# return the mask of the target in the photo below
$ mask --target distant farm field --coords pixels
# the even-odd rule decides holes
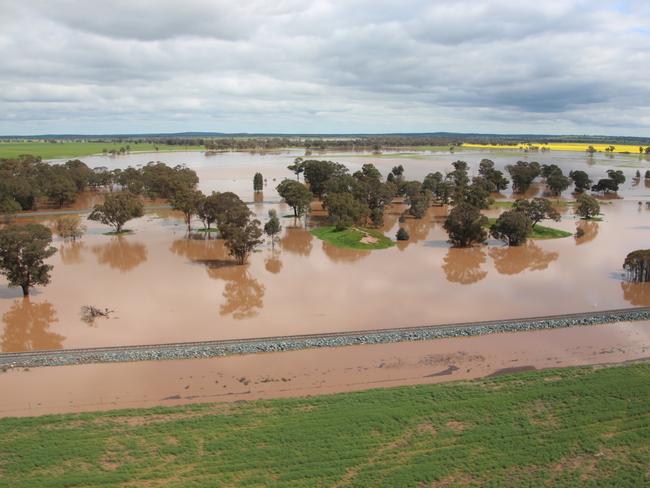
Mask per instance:
[[[70,158],[101,154],[103,150],[109,151],[114,150],[118,151],[128,143],[121,143],[79,142],[64,142],[60,143],[40,142],[0,142],[0,158],[10,158],[25,154],[30,154],[39,156],[43,159],[49,159]],[[129,143],[131,153],[138,152],[155,152],[157,147],[159,152],[170,151],[200,151],[206,149],[202,146],[197,145],[189,146],[141,143]]]
[[[296,399],[286,399],[233,404],[207,404],[181,407],[0,420],[0,472],[5,485],[15,487],[62,486],[105,486],[124,483],[130,486],[403,486],[648,486],[650,474],[650,363],[608,368],[582,368],[523,373],[471,382],[396,388]]]
[[[603,152],[611,145],[609,144],[568,143],[550,143],[546,144],[536,143],[532,143],[533,146],[549,148],[552,151],[572,151],[585,152],[589,146],[593,146],[596,151]],[[492,149],[514,149],[518,150],[526,148],[525,144],[510,145],[490,144],[485,144],[463,143],[463,148]],[[639,145],[628,145],[610,144],[615,147],[613,153],[622,153],[639,154]]]

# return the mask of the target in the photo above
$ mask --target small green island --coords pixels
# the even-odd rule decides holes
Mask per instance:
[[[552,239],[563,238],[568,237],[574,235],[570,232],[550,227],[544,226],[538,224],[533,227],[531,232],[526,236],[531,239]],[[496,223],[497,219],[495,218],[489,218],[488,220],[487,227],[490,228]]]
[[[396,245],[393,241],[377,230],[368,229],[356,227],[352,227],[337,231],[335,226],[323,226],[315,228],[310,231],[312,235],[335,246],[345,248],[367,250],[372,250],[385,249]]]

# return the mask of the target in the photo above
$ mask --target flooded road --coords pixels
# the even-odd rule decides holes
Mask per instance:
[[[0,417],[174,405],[201,402],[222,402],[331,393],[401,385],[436,383],[530,370],[593,364],[608,364],[650,359],[650,322],[635,322],[584,327],[394,344],[372,345],[238,356],[211,359],[66,366],[0,372],[0,388],[13,394],[0,396]]]
[[[54,265],[51,285],[37,288],[33,296],[25,300],[18,289],[10,289],[0,277],[0,351],[13,351],[257,337],[512,318],[650,305],[650,286],[624,283],[621,279],[623,257],[631,250],[648,247],[650,235],[650,211],[637,203],[650,198],[643,180],[638,186],[628,180],[620,194],[626,198],[602,205],[603,222],[582,222],[564,208],[562,221],[550,225],[573,232],[580,226],[585,232],[582,237],[530,242],[520,248],[507,248],[495,240],[479,248],[451,249],[442,225],[448,209],[435,207],[421,220],[407,218],[403,224],[412,239],[387,250],[371,251],[340,249],[312,237],[307,228],[322,221],[323,213],[315,210],[307,223],[283,217],[281,239],[272,247],[268,242],[255,252],[246,266],[234,266],[221,241],[200,232],[187,234],[180,215],[160,207],[127,224],[135,233],[119,237],[102,235],[109,229],[88,221],[88,233],[78,243],[55,241],[58,252],[48,261]],[[202,189],[237,190],[264,223],[269,208],[277,209],[280,216],[291,214],[272,189],[281,178],[292,176],[286,167],[297,153],[264,156],[235,153],[207,157],[200,153],[163,154],[84,158],[89,165],[127,165],[159,158],[173,165],[185,161],[199,172]],[[404,164],[407,177],[420,177],[456,159],[471,159],[465,154],[438,154],[426,159],[329,157],[353,166],[372,161],[384,171],[396,163]],[[589,164],[587,156],[573,154],[569,165],[603,172],[617,164],[637,164],[639,159],[618,157]],[[80,307],[89,305],[114,311],[109,318],[99,318],[89,325],[81,320]],[[389,207],[384,230],[387,236],[394,237],[403,205]],[[268,181],[263,195],[253,199],[252,174],[260,168]],[[551,153],[534,155],[540,162],[570,157]],[[501,156],[500,164],[506,164],[508,158],[523,159],[525,154]],[[472,152],[473,164],[490,155]]]

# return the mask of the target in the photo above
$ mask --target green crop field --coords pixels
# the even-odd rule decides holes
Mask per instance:
[[[159,152],[168,151],[201,151],[206,149],[202,146],[187,146],[141,143],[142,144],[132,143],[72,142],[51,143],[49,142],[0,142],[0,158],[12,158],[24,154],[31,154],[46,159],[72,158],[92,155],[95,154],[101,154],[104,149],[108,151],[113,150],[117,150],[129,144],[131,153],[138,152],[155,152],[157,147]]]
[[[375,487],[442,486],[511,487],[534,486],[647,486],[650,482],[650,363],[606,368],[581,368],[521,373],[478,381],[384,389],[316,397],[224,404],[208,404],[178,407],[0,420],[0,485],[14,487],[93,486],[295,486],[306,487],[342,486]]]

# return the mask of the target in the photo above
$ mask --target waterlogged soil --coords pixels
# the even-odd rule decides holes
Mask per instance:
[[[400,385],[436,383],[549,368],[646,360],[650,357],[650,322],[635,322],[584,327],[405,343],[358,346],[194,360],[81,365],[0,372],[0,389],[13,394],[0,396],[0,417],[174,405],[201,402],[224,402],[330,393]],[[227,413],[227,406],[221,406],[218,411]],[[142,422],[156,420],[141,418]]]
[[[337,248],[310,235],[309,227],[324,223],[324,213],[316,206],[308,221],[282,218],[283,229],[278,243],[262,245],[245,266],[235,266],[221,240],[206,232],[187,232],[180,216],[168,209],[152,208],[144,217],[128,223],[131,235],[106,236],[107,227],[88,221],[88,232],[80,242],[54,241],[58,252],[48,261],[54,266],[51,285],[36,288],[31,298],[23,300],[18,289],[8,287],[0,277],[0,351],[16,351],[271,336],[509,318],[650,305],[650,286],[629,284],[622,280],[622,261],[630,250],[649,247],[650,211],[644,206],[650,195],[645,183],[628,180],[619,196],[604,203],[602,222],[581,222],[563,205],[561,223],[542,223],[572,232],[581,226],[583,237],[532,241],[519,248],[507,248],[492,239],[487,246],[464,249],[451,249],[441,225],[449,209],[434,206],[422,220],[408,218],[403,224],[412,238],[389,249],[370,251]],[[286,152],[269,155],[230,153],[208,156],[198,153],[174,153],[83,158],[91,166],[125,167],[159,159],[170,164],[186,163],[198,172],[203,190],[236,191],[263,222],[270,208],[282,216],[292,213],[272,189],[282,178],[292,176],[286,167],[298,153]],[[575,153],[512,154],[471,151],[461,154],[434,153],[420,158],[316,155],[346,163],[353,170],[366,162],[374,162],[385,174],[395,163],[404,165],[407,178],[421,178],[429,171],[448,170],[453,159],[466,159],[474,169],[482,157],[491,157],[499,166],[524,158],[560,164],[565,169],[586,169],[595,180],[611,167],[621,166],[631,178],[633,165],[650,166],[648,160],[622,156],[589,158]],[[383,230],[392,239],[399,226],[398,219],[405,207],[397,203],[388,209]],[[80,308],[89,305],[113,311],[108,318],[99,318],[89,324],[81,320]],[[268,181],[263,194],[252,194],[252,175],[259,169]],[[77,207],[86,209],[97,195],[89,195]],[[29,219],[51,224],[51,215]],[[543,194],[543,186],[537,183],[529,193]],[[495,217],[500,209],[488,212]]]

